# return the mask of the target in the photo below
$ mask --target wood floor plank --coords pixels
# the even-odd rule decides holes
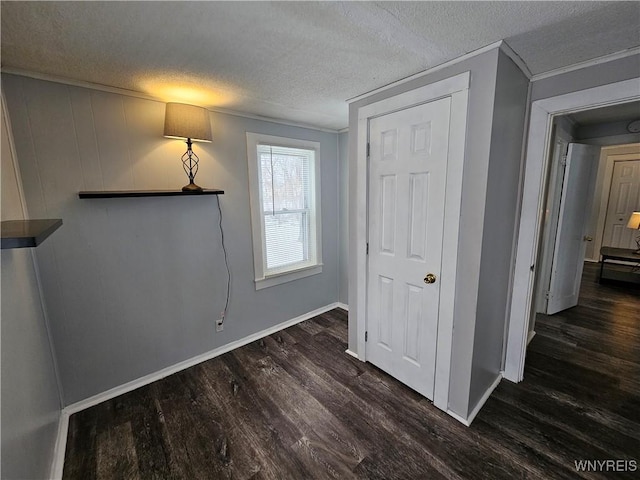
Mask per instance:
[[[629,422],[636,423],[640,422],[640,399],[634,395],[622,392],[614,386],[604,387],[595,389],[583,386],[579,381],[574,382],[569,374],[562,382],[558,382],[557,374],[545,371],[543,366],[539,367],[531,365],[527,373],[528,381],[549,389],[557,395],[565,396],[577,405],[596,410],[606,411],[620,418],[620,423]]]
[[[623,310],[617,305],[615,316],[606,315],[606,312],[594,310],[592,307],[582,305],[568,310],[569,311],[550,316],[538,314],[536,320],[536,325],[546,325],[563,324],[577,326],[594,331],[590,334],[596,334],[603,333],[615,338],[631,336],[636,340],[640,339],[637,323],[637,319],[638,313],[636,309],[630,307]],[[611,305],[607,305],[608,309],[611,310]]]
[[[527,385],[527,388],[517,388],[518,386],[505,382],[501,387],[495,391],[494,397],[519,409],[546,423],[558,426],[570,434],[584,441],[589,442],[616,457],[621,459],[631,449],[635,450],[640,452],[640,425],[629,421],[621,423],[605,410],[595,410],[580,404],[570,397],[560,395],[556,392],[541,388],[536,385]]]
[[[114,426],[113,428],[100,434],[97,440],[97,480],[103,480],[122,479],[135,480],[140,479],[138,467],[138,460],[132,433],[131,425],[128,421],[127,423]]]
[[[480,472],[484,478],[522,478],[522,469],[518,466],[508,463],[485,444],[475,441],[463,425],[436,409],[430,403],[427,405],[394,395],[389,395],[391,385],[384,379],[376,378],[368,372],[356,379],[364,398],[385,398],[386,400],[382,406],[388,415],[393,415],[398,427],[424,446],[425,451],[440,459],[450,468],[466,479],[474,473]],[[490,456],[496,458],[495,462],[483,461]]]
[[[331,324],[322,318],[324,317],[320,316],[313,320],[308,320],[298,323],[297,327],[305,331],[311,335],[314,335],[323,331],[325,327]],[[323,322],[326,325],[322,325]]]
[[[563,339],[579,347],[587,349],[591,351],[604,354],[610,357],[616,358],[640,364],[640,342],[636,342],[640,337],[632,338],[636,335],[628,334],[630,341],[621,342],[618,335],[611,335],[600,331],[596,336],[590,329],[579,326],[564,323],[551,324],[551,322],[540,322],[536,327],[536,332],[549,337]]]
[[[91,408],[71,416],[69,424],[63,471],[63,478],[78,479],[88,478],[93,479],[97,478],[97,464],[96,460],[97,448],[96,444],[97,440],[97,428],[98,418],[94,415],[95,409]]]
[[[203,407],[203,403],[197,391],[192,388],[191,375],[181,372],[165,379],[157,385],[157,394],[156,407],[158,416],[163,426],[163,433],[170,450],[169,464],[173,475],[179,478],[205,478],[209,476],[224,479],[232,479],[233,475],[227,448],[229,432],[223,428],[218,417],[211,411]]]
[[[251,375],[247,375],[249,381],[262,391],[266,392],[277,404],[287,403],[287,408],[283,413],[304,432],[306,439],[320,438],[326,445],[325,449],[333,452],[333,458],[317,457],[325,459],[317,466],[333,465],[334,471],[341,471],[344,464],[351,471],[364,457],[366,453],[355,436],[316,399],[305,390],[301,385],[273,360],[272,356],[262,356],[262,352],[250,348],[234,350],[233,355],[245,369],[250,370]],[[321,451],[317,450],[315,455],[320,455]]]
[[[526,443],[495,426],[494,418],[482,412],[475,420],[471,428],[481,437],[489,442],[496,448],[504,449],[510,452],[509,456],[512,462],[516,464],[522,465],[522,468],[531,471],[535,478],[541,479],[576,480],[575,468],[565,462],[560,463],[553,458],[548,458],[540,451],[532,448]],[[488,421],[484,420],[488,417]]]
[[[436,478],[442,471],[446,478],[460,478],[442,462],[437,459],[425,462],[428,456],[420,444],[398,429],[394,421],[388,417],[376,403],[367,402],[346,385],[336,381],[321,367],[297,351],[288,351],[278,342],[268,336],[263,347],[264,352],[277,357],[287,372],[304,386],[306,390],[316,398],[362,441],[369,453],[365,459],[365,465],[356,467],[355,472],[368,472],[372,474],[371,458],[376,458],[375,471],[377,475],[385,475],[388,479],[395,475],[402,475],[406,478],[418,478],[426,475]],[[414,458],[420,458],[419,462],[413,461]],[[430,463],[438,463],[437,468]],[[403,454],[393,454],[400,451]]]
[[[640,378],[636,375],[640,368],[640,364],[590,350],[576,345],[569,349],[561,342],[552,337],[536,335],[529,347],[529,352],[533,352],[589,370],[595,376],[596,374],[609,375],[614,372],[622,389],[640,395]]]
[[[573,466],[573,459],[580,459],[584,458],[604,460],[609,458],[607,453],[585,442],[582,442],[552,426],[543,424],[534,417],[492,397],[486,404],[484,408],[489,415],[502,415],[502,422],[492,424],[497,428],[516,438],[525,445],[539,452],[548,459],[560,464],[569,469]],[[576,477],[603,479],[607,476],[600,473],[588,474],[581,474],[576,471]]]
[[[256,406],[261,405],[260,412],[265,410],[265,402],[257,399],[259,392],[251,391],[246,382],[238,378],[221,362],[211,362],[201,367],[203,388],[209,398],[218,408],[222,424],[230,433],[227,447],[233,462],[237,463],[241,462],[250,464],[251,475],[247,478],[252,478],[259,472],[266,478],[276,478],[294,472],[301,478],[311,474],[302,462],[289,452],[289,447],[301,438],[302,434],[293,423],[289,422],[281,416],[278,422],[273,422],[273,415],[279,411],[276,405],[270,405],[268,409],[272,415],[256,414]],[[246,450],[245,458],[240,458]]]
[[[173,478],[167,459],[170,455],[168,447],[163,434],[163,427],[158,416],[155,404],[156,400],[152,393],[154,388],[141,388],[127,394],[128,402],[127,406],[133,414],[130,419],[140,472],[144,472],[144,478],[152,480],[160,480]]]
[[[348,326],[346,322],[340,320],[335,322],[324,330],[324,332],[333,336],[339,341],[341,342],[341,347],[343,351],[347,349],[348,345],[346,341],[348,337]]]

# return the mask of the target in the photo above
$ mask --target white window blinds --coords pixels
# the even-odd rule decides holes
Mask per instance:
[[[317,264],[316,245],[315,183],[314,175],[315,169],[315,150],[264,144],[257,144],[257,152],[260,198],[263,233],[263,267],[265,276],[275,275]]]

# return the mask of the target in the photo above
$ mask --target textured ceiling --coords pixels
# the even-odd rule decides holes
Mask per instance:
[[[181,101],[335,129],[347,127],[347,106],[345,100],[442,63],[504,38],[535,74],[640,45],[640,2],[2,2],[1,67],[52,75],[146,93],[167,101]]]

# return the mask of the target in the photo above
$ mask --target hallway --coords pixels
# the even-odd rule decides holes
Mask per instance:
[[[544,451],[546,457],[575,472],[574,460],[640,460],[640,290],[632,286],[604,284],[598,284],[597,279],[599,264],[585,263],[579,305],[552,316],[538,314],[535,327],[536,334],[529,346],[525,367],[524,381],[517,385],[504,380],[478,416],[474,427],[485,418],[500,411],[506,414],[498,426],[524,446]],[[635,475],[636,473],[615,474],[617,479]]]

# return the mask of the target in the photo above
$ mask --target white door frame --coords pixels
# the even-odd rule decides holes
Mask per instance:
[[[517,383],[523,379],[529,322],[534,314],[532,307],[537,256],[540,239],[544,205],[544,196],[547,173],[549,166],[548,155],[551,139],[551,128],[554,116],[610,105],[624,103],[640,99],[640,77],[628,80],[539,100],[532,102],[527,148],[521,210],[515,264],[504,374],[504,378]]]
[[[350,317],[355,317],[357,328],[357,352],[359,360],[366,361],[365,333],[367,329],[367,270],[368,262],[366,250],[368,234],[368,177],[367,150],[369,123],[370,119],[446,97],[451,97],[451,108],[445,208],[444,237],[442,256],[447,261],[442,264],[438,333],[437,338],[434,395],[434,405],[443,410],[447,411],[451,361],[457,254],[466,130],[468,95],[470,71],[358,108],[358,119],[356,153],[356,217],[352,225],[355,230],[356,245],[355,252],[355,282],[358,286],[355,295],[356,308],[350,310]]]

